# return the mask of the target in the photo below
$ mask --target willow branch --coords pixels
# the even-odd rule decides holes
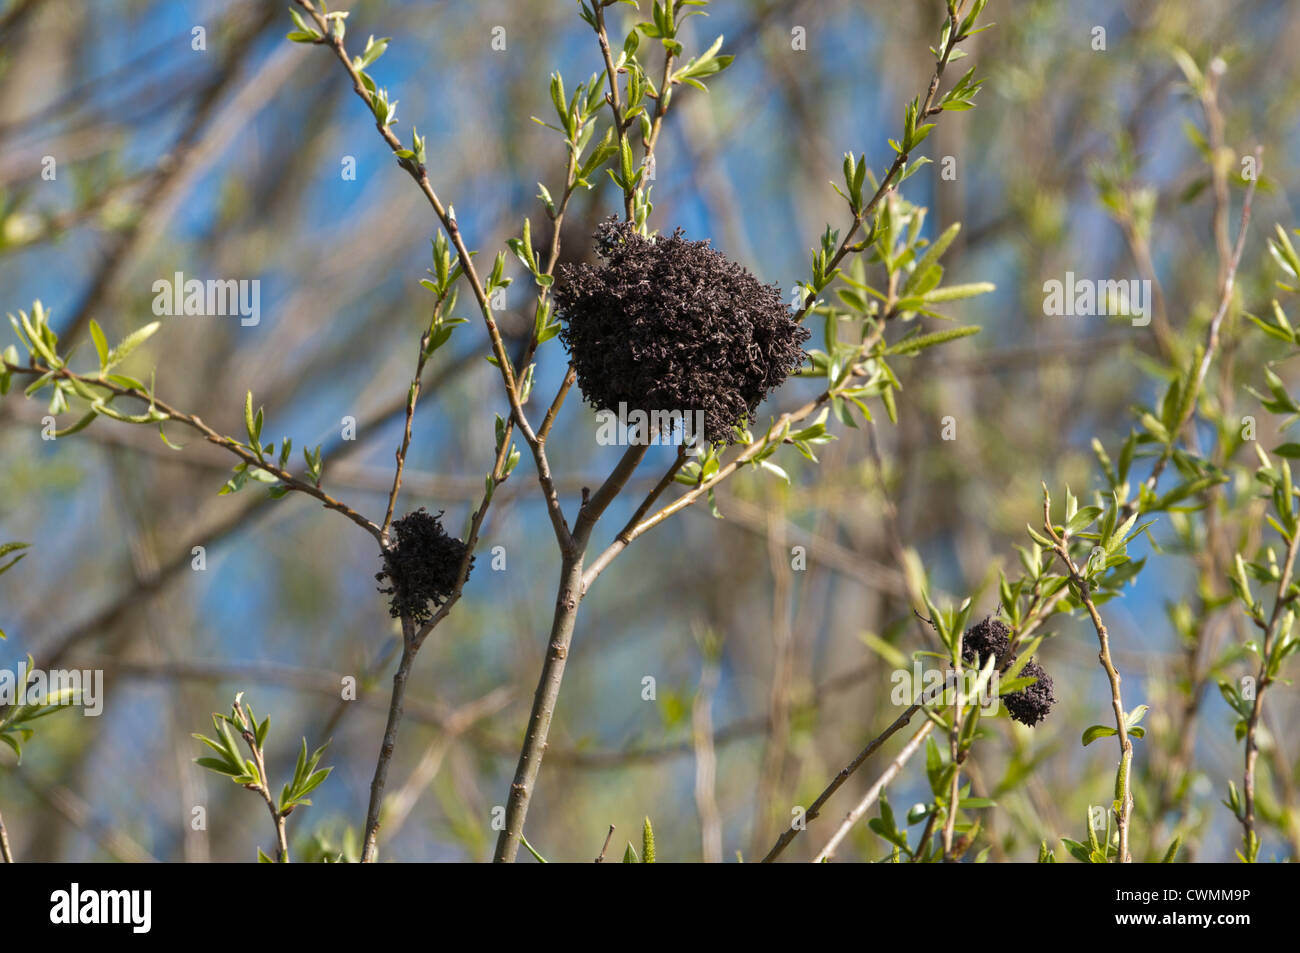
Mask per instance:
[[[1100,649],[1099,659],[1108,679],[1120,753],[1120,765],[1117,773],[1115,799],[1119,803],[1115,812],[1119,837],[1119,859],[1121,863],[1131,862],[1129,847],[1130,823],[1133,804],[1131,769],[1133,748],[1121,695],[1121,677],[1111,658],[1109,635],[1094,603],[1088,581],[1075,565],[1068,551],[1066,536],[1058,535],[1052,523],[1050,513],[1050,499],[1044,498],[1044,531],[1052,541],[1053,550],[1066,569],[1071,585],[1089,615],[1097,635]]]
[[[815,862],[820,863],[827,862],[855,824],[859,821],[876,801],[883,790],[897,775],[935,727],[935,721],[927,719],[859,802],[849,813],[834,834],[816,857]]]
[[[150,406],[165,415],[165,419],[176,421],[201,435],[205,440],[230,452],[247,465],[276,477],[287,489],[305,494],[318,500],[327,508],[340,513],[367,532],[378,541],[381,537],[380,527],[354,509],[329,495],[319,485],[299,478],[261,454],[233,439],[216,431],[196,415],[183,412],[147,393],[132,387],[125,387],[99,377],[75,373],[65,368],[55,368],[34,364],[30,367],[5,363],[5,367],[12,373],[35,377],[49,375],[53,378],[75,382],[83,387],[99,388],[108,391],[112,396],[135,400]]]
[[[376,117],[376,128],[397,159],[398,164],[411,176],[428,202],[456,250],[460,267],[471,288],[488,332],[494,359],[500,373],[515,425],[532,452],[544,498],[557,540],[563,547],[571,542],[569,529],[563,515],[543,444],[532,428],[523,409],[512,362],[507,353],[502,335],[494,317],[485,286],[478,273],[453,213],[439,198],[430,181],[425,167],[414,159],[397,155],[406,150],[389,125]],[[374,114],[372,95],[367,89],[342,40],[332,29],[326,17],[318,11],[310,0],[294,1],[313,18],[322,35],[316,42],[331,48],[351,79],[354,91]]]
[[[365,826],[362,863],[373,863],[377,856],[377,841],[383,797],[390,765],[395,748],[398,729],[403,715],[403,708],[406,686],[418,647],[412,622],[405,616],[402,620],[403,646],[401,658],[393,679],[393,690],[379,757],[372,780]]]
[[[1273,681],[1269,674],[1271,656],[1284,614],[1283,609],[1295,600],[1288,592],[1293,577],[1297,553],[1300,548],[1300,533],[1294,533],[1288,541],[1286,555],[1278,584],[1278,593],[1260,651],[1260,661],[1256,679],[1256,691],[1247,725],[1243,782],[1244,809],[1241,818],[1247,857],[1252,856],[1259,839],[1255,827],[1255,813],[1256,763],[1258,755],[1258,729],[1262,714],[1264,691]]]
[[[4,824],[2,815],[0,815],[0,860],[4,863],[10,864],[14,863],[7,832]]]

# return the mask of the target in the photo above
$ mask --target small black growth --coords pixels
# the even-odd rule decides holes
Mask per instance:
[[[1018,691],[1007,694],[1001,698],[1011,718],[1031,727],[1045,718],[1056,702],[1052,679],[1035,659],[1030,659],[1021,670],[1018,677],[1037,678],[1037,682]],[[967,630],[963,636],[962,649],[962,661],[982,667],[991,655],[996,660],[996,665],[1000,671],[1011,661],[1007,658],[1010,631],[1004,623],[990,617]]]
[[[766,285],[703,241],[686,241],[680,228],[667,237],[645,238],[631,225],[611,218],[596,228],[595,249],[603,264],[559,267],[555,291],[558,315],[565,324],[560,336],[569,353],[583,397],[597,410],[657,412],[702,413],[704,437],[711,443],[735,441],[731,428],[752,413],[765,396],[803,363],[809,331],[795,322],[776,285]]]
[[[447,534],[440,521],[442,512],[432,516],[422,507],[393,522],[392,532],[395,542],[382,555],[384,569],[375,576],[382,583],[386,578],[391,585],[378,591],[391,595],[390,613],[394,618],[407,617],[417,624],[423,624],[432,618],[434,610],[448,600],[456,585],[459,571],[466,553],[466,543]]]

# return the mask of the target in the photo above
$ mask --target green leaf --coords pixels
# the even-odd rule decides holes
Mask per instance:
[[[9,554],[20,550],[29,548],[31,544],[18,542],[12,542],[10,543],[0,544],[0,560]],[[0,565],[0,576],[12,568],[28,554],[21,553],[8,562]]]
[[[93,423],[99,415],[93,410],[86,414],[71,426],[55,431],[54,436],[59,437],[68,436],[79,432],[85,429]]]
[[[1086,747],[1099,738],[1113,736],[1117,734],[1116,728],[1103,725],[1094,725],[1086,729],[1082,737],[1082,744]]]
[[[354,58],[354,66],[359,70],[363,70],[385,53],[391,39],[386,37],[376,41],[372,35],[366,45],[364,52],[359,56]]]
[[[98,357],[101,370],[103,370],[107,367],[109,350],[105,336],[97,321],[92,318],[89,322],[89,328]]]
[[[218,759],[206,756],[195,759],[195,763],[210,770],[230,776],[234,776],[242,773],[242,767],[236,767]]]
[[[1073,535],[1090,525],[1102,512],[1101,506],[1086,506],[1077,511],[1067,524],[1065,529],[1067,534]]]

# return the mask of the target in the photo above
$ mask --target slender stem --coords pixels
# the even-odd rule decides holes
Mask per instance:
[[[938,820],[939,815],[937,811],[931,811],[925,827],[918,842],[916,851],[910,859],[910,863],[916,863],[925,855],[936,825]]]
[[[605,65],[609,89],[606,99],[610,107],[614,123],[614,130],[618,138],[621,150],[626,140],[627,121],[624,119],[618,77],[618,71],[614,62],[605,24],[603,3],[594,3],[595,27]],[[634,190],[629,183],[624,192],[624,207],[626,220],[631,221],[634,216]]]
[[[600,852],[593,862],[598,864],[604,862],[605,856],[615,830],[615,825],[611,824]]]
[[[860,766],[894,734],[909,723],[912,718],[922,707],[917,703],[910,706],[892,724],[876,737],[847,765],[839,772],[826,788],[815,800],[803,816],[804,823],[818,817],[823,806]],[[761,862],[772,863],[798,835],[805,825],[792,826],[784,832]]]
[[[478,273],[451,209],[442,202],[433,188],[425,168],[413,159],[397,156],[398,163],[414,180],[436,215],[456,250],[462,271],[471,288],[488,332],[494,359],[498,367],[510,406],[513,422],[532,452],[548,513],[558,542],[562,548],[571,544],[570,532],[562,512],[543,443],[533,430],[523,409],[512,361],[506,351],[504,340],[495,319],[484,283]],[[311,0],[294,0],[298,5],[311,16],[322,36],[316,43],[331,48],[351,79],[354,91],[373,112],[373,100],[342,41],[333,31],[326,17],[317,10]],[[376,128],[394,155],[406,150],[388,124],[376,119]]]
[[[645,187],[648,178],[654,170],[655,150],[662,127],[672,96],[672,67],[675,61],[675,56],[671,48],[665,50],[664,65],[655,109],[648,133],[643,138],[643,147],[644,153],[643,166],[646,170],[646,174],[640,181],[638,189]],[[675,0],[672,13],[674,21],[682,5],[682,0]]]
[[[507,804],[505,826],[500,833],[494,857],[495,862],[513,862],[517,855],[527,810],[540,767],[569,651],[581,596],[582,556],[567,554],[563,557],[559,587],[547,651],[529,717],[525,738]]]
[[[0,862],[10,864],[14,863],[13,857],[9,842],[7,831],[4,824],[2,815],[0,818]]]
[[[637,537],[676,513],[694,504],[713,488],[766,448],[774,434],[784,434],[785,428],[811,415],[821,408],[832,396],[830,389],[795,411],[783,415],[773,424],[768,437],[749,446],[708,480],[703,482],[648,518],[638,513],[640,521],[621,532],[614,542],[594,560],[586,578],[587,586]],[[853,241],[863,224],[884,197],[894,189],[908,159],[908,153],[899,153],[870,200],[858,211],[826,270],[830,274],[850,252],[861,250]],[[935,102],[944,71],[961,37],[954,22],[948,41],[939,58],[918,115],[922,119],[943,111]],[[859,360],[866,357],[874,345],[883,338],[883,320],[859,348]],[[802,321],[816,302],[810,294],[792,320]],[[597,5],[598,24],[603,24],[603,17]],[[671,480],[675,470],[666,477],[665,487]],[[606,63],[612,70],[612,60]],[[603,37],[603,26],[598,31]],[[851,383],[851,379],[840,386]]]
[[[405,690],[415,656],[419,646],[415,638],[414,627],[408,618],[402,618],[403,650],[398,667],[394,675],[392,697],[385,730],[376,769],[372,779],[364,836],[363,863],[373,863],[377,856],[377,841],[384,791],[403,712]]]
[[[5,362],[5,368],[14,373],[38,377],[50,374],[57,378],[76,382],[77,384],[107,391],[113,396],[136,400],[151,406],[171,420],[177,421],[203,436],[205,440],[229,451],[249,466],[267,472],[281,481],[288,489],[306,494],[318,500],[327,508],[339,512],[378,540],[381,536],[380,527],[349,506],[329,495],[320,486],[297,477],[268,458],[257,453],[235,440],[216,431],[196,415],[185,413],[158,399],[153,395],[131,387],[125,387],[92,375],[77,374],[65,368],[55,369],[40,365],[22,366]]]
[[[848,230],[826,267],[826,273],[831,274],[839,264],[850,252],[861,250],[861,246],[854,244],[854,240],[863,224],[883,199],[896,188],[898,178],[905,169],[910,155],[906,152],[899,152],[873,195],[861,209],[856,212]],[[951,26],[947,43],[938,59],[923,102],[917,114],[918,121],[943,112],[942,107],[935,105],[935,99],[944,73],[958,42],[964,38],[959,35],[955,19],[950,18]],[[816,303],[815,296],[810,294],[795,315],[794,320],[800,323]]]
[[[1244,810],[1241,819],[1246,856],[1253,859],[1258,843],[1255,813],[1256,764],[1258,753],[1257,732],[1262,713],[1263,695],[1272,680],[1269,674],[1269,666],[1275,640],[1284,614],[1282,610],[1294,600],[1288,593],[1293,577],[1297,553],[1300,548],[1300,533],[1294,533],[1289,541],[1285,559],[1278,585],[1278,593],[1260,651],[1260,661],[1256,681],[1256,691],[1247,725],[1243,782]]]
[[[556,395],[548,409],[538,433],[538,439],[544,442],[547,438],[556,417],[563,404],[568,392],[576,380],[576,371],[570,366]]]
[[[897,775],[935,727],[935,722],[927,719],[859,802],[849,813],[831,838],[817,856],[814,862],[820,863],[828,861],[843,840],[854,826],[878,799],[881,792]]]
[[[435,305],[434,312],[429,325],[420,337],[419,348],[414,377],[409,387],[405,411],[403,435],[402,440],[396,452],[396,465],[391,489],[389,494],[385,516],[381,528],[381,544],[387,546],[389,530],[393,521],[396,503],[401,487],[404,468],[411,441],[413,419],[416,406],[421,391],[424,368],[429,356],[428,351],[429,341],[443,303],[443,296],[440,295]]]
[[[267,807],[276,830],[277,844],[277,863],[289,863],[286,824],[286,814],[280,810],[271,791],[262,748],[258,741],[254,732],[255,727],[247,717],[240,702],[236,700],[233,707],[239,722],[242,736],[253,756],[258,773],[259,780],[256,785],[245,785],[255,790],[261,795]]]
[[[963,698],[960,690],[962,670],[961,652],[957,652],[954,663],[954,671],[956,675],[952,713],[952,722],[949,733],[949,746],[953,772],[950,784],[947,811],[942,836],[944,862],[951,861],[953,853],[953,840],[959,803],[961,764],[959,740],[962,726],[962,710]]]
[[[528,808],[543,757],[576,622],[578,608],[585,591],[583,584],[583,560],[591,532],[605,509],[623,488],[649,449],[646,445],[630,446],[604,483],[585,500],[575,522],[571,545],[563,549],[560,581],[547,649],[507,805],[505,825],[499,836],[494,858],[498,862],[513,862],[516,857]]]
[[[1044,499],[1044,530],[1053,542],[1053,550],[1065,567],[1071,583],[1090,618],[1098,637],[1100,662],[1107,675],[1111,691],[1111,700],[1120,752],[1120,763],[1116,778],[1115,800],[1118,806],[1115,812],[1119,837],[1119,859],[1122,864],[1131,862],[1129,847],[1130,823],[1133,804],[1131,773],[1133,746],[1129,735],[1121,693],[1121,677],[1111,657],[1108,631],[1096,608],[1087,579],[1080,573],[1069,554],[1066,537],[1057,534],[1050,517],[1050,500]]]
[[[584,592],[608,565],[637,536],[636,528],[645,515],[671,483],[686,461],[687,453],[683,446],[679,451],[675,460],[638,507],[632,517],[608,547],[601,552],[584,574],[583,585]]]
[[[575,549],[580,548],[584,549],[597,521],[611,502],[626,485],[648,450],[648,444],[636,444],[629,447],[604,483],[583,504],[575,522],[574,537]]]

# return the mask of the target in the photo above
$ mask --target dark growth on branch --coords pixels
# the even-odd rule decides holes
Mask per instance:
[[[466,543],[447,534],[440,521],[442,512],[432,516],[422,507],[393,522],[392,531],[396,541],[382,556],[384,569],[375,576],[382,583],[386,578],[390,583],[388,588],[379,588],[380,592],[391,595],[390,613],[394,618],[407,617],[420,626],[432,618],[434,610],[448,599],[456,586],[459,570],[466,553]]]
[[[609,219],[595,230],[595,249],[603,264],[559,267],[555,291],[558,314],[566,325],[561,334],[585,400],[597,410],[657,412],[702,413],[704,437],[710,442],[736,442],[731,428],[752,414],[764,397],[802,364],[809,331],[795,323],[776,285],[766,285],[703,241],[687,241],[679,228],[670,237],[644,238],[631,224]]]
[[[1037,678],[1036,682],[1018,691],[1007,694],[1001,699],[1012,719],[1028,726],[1033,726],[1045,718],[1056,701],[1052,679],[1035,659],[1030,659],[1023,667],[1018,677]],[[996,659],[995,664],[1000,672],[1009,664],[1009,630],[1003,622],[989,617],[967,630],[963,637],[962,648],[962,661],[982,667],[991,655]]]

